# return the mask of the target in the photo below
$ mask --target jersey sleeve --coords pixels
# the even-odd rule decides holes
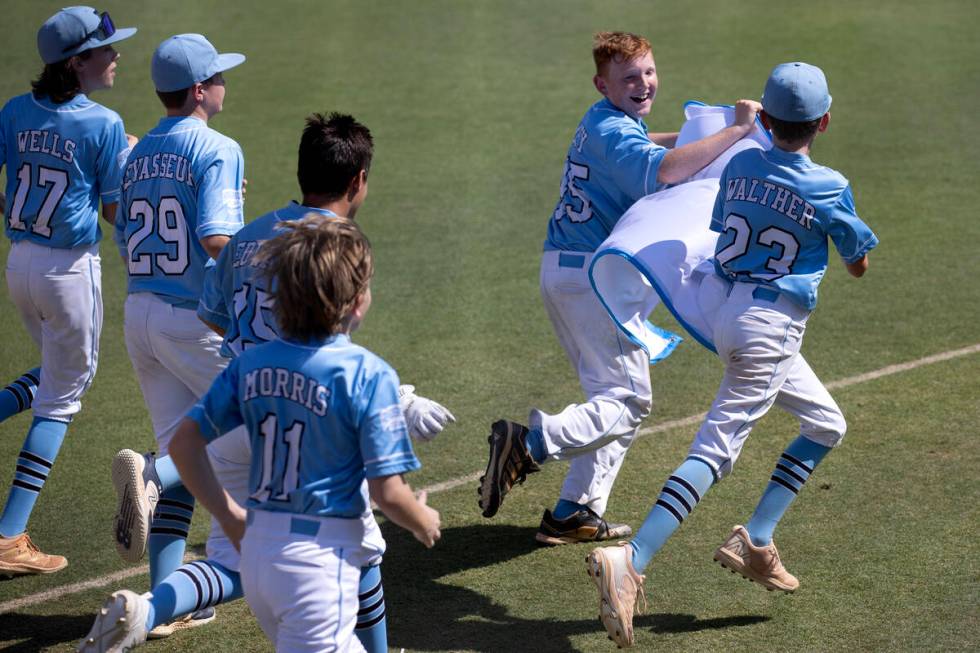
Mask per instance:
[[[667,149],[652,142],[644,131],[638,127],[619,130],[606,136],[607,142],[605,157],[608,162],[610,176],[620,190],[635,201],[660,189],[657,181],[658,171]]]
[[[215,265],[206,267],[202,294],[197,309],[197,316],[209,323],[215,325],[227,332],[230,326],[231,320],[230,308],[227,303],[226,298],[231,295],[233,268],[233,258],[234,242],[230,242],[222,250]]]
[[[398,401],[397,390],[399,382],[393,370],[385,368],[368,381],[363,391],[367,402],[361,417],[359,432],[360,449],[363,458],[366,478],[376,478],[398,474],[418,469],[421,465],[414,453],[404,418]]]
[[[234,235],[244,224],[242,189],[244,173],[244,162],[241,150],[235,145],[220,148],[199,180],[198,195],[198,222],[196,235],[199,240],[214,235]]]
[[[118,203],[120,199],[121,184],[125,162],[125,155],[128,145],[122,121],[117,118],[108,126],[106,138],[100,149],[96,163],[98,184],[102,205]]]
[[[198,423],[202,436],[209,442],[244,423],[238,395],[238,378],[239,360],[235,359],[219,374],[208,391],[190,411],[187,417]]]
[[[841,194],[831,211],[828,230],[828,234],[832,240],[845,263],[852,263],[860,260],[872,249],[878,244],[878,238],[864,222],[857,216],[850,186],[848,185]]]

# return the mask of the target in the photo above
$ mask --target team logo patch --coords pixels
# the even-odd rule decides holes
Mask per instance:
[[[222,189],[222,200],[225,207],[230,211],[241,211],[243,206],[243,196],[240,189]]]
[[[394,404],[382,410],[379,414],[379,418],[382,430],[391,432],[392,431],[405,430],[407,429],[403,414],[398,404]]]

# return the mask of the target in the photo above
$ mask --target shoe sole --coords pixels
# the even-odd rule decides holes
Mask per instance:
[[[130,611],[129,598],[121,592],[113,593],[100,610],[92,627],[85,639],[81,641],[76,649],[78,653],[106,653],[118,651],[130,651],[144,641],[137,629],[126,629],[128,618],[145,620],[146,616],[145,610],[142,614],[134,605]]]
[[[208,624],[214,621],[216,617],[216,612],[206,619],[179,619],[168,624],[163,624],[150,631],[147,635],[147,640],[153,640],[164,639],[180,631],[200,627]]]
[[[128,450],[117,454],[112,463],[111,473],[118,500],[114,532],[117,552],[123,560],[133,563],[138,562],[144,557],[153,513],[159,498],[156,486],[151,483],[148,488],[143,479],[145,460],[142,455]]]
[[[723,548],[719,548],[714,554],[713,559],[732,573],[738,573],[744,578],[748,580],[759,584],[769,591],[779,590],[788,594],[794,592],[796,588],[791,588],[775,581],[770,578],[762,576],[754,572],[749,566],[745,564],[741,558],[731,553]]]
[[[499,480],[501,476],[501,460],[505,465],[513,446],[513,441],[506,432],[502,434],[494,429],[488,439],[490,446],[490,456],[485,474],[480,478],[481,484],[479,491],[480,499],[478,503],[485,518],[491,518],[497,513],[502,502],[503,497],[506,491],[501,491]]]
[[[634,643],[623,624],[619,618],[619,612],[613,603],[615,594],[614,580],[611,574],[606,573],[606,562],[598,549],[591,552],[586,558],[588,574],[593,581],[600,595],[599,608],[599,619],[611,640],[621,648],[631,647]]]
[[[64,569],[68,566],[67,558],[63,564],[56,567],[42,568],[29,566],[22,564],[16,564],[12,565],[6,564],[0,565],[0,577],[7,577],[12,578],[17,576],[30,575],[42,575],[55,573]]]

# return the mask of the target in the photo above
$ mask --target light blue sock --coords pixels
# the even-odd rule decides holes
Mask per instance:
[[[666,482],[658,499],[634,538],[630,543],[633,549],[633,565],[638,573],[642,573],[652,558],[695,507],[714,482],[713,470],[703,461],[693,458],[687,458],[673,473]]]
[[[40,368],[35,368],[23,374],[0,391],[0,422],[31,407],[40,379]]]
[[[386,611],[380,566],[362,567],[358,592],[359,596],[359,608],[355,630],[355,634],[368,653],[387,653]]]
[[[586,505],[575,502],[562,499],[559,499],[552,513],[553,517],[558,520],[562,520],[566,519],[577,512],[587,509]]]
[[[531,455],[535,462],[540,463],[546,459],[547,453],[543,438],[543,432],[538,428],[531,428],[525,436],[525,443],[529,450]]]
[[[151,588],[155,588],[164,579],[172,574],[182,565],[185,548],[194,508],[194,498],[181,484],[162,493],[152,520],[148,542]]]
[[[159,625],[169,623],[182,616],[222,603],[234,600],[243,596],[240,574],[230,570],[216,562],[209,560],[198,560],[182,566],[165,578],[152,590],[146,624],[147,632]]]
[[[68,423],[35,416],[18,458],[10,492],[0,520],[0,534],[4,537],[12,537],[23,533],[40,492],[49,474],[65,436],[68,427]]]
[[[161,484],[161,491],[166,491],[172,488],[183,485],[176,468],[170,456],[154,457],[154,463],[155,469]]]
[[[773,533],[779,521],[792,503],[815,468],[832,449],[819,444],[801,435],[789,445],[779,459],[769,482],[751,519],[746,527],[754,546],[766,546],[771,542]]]

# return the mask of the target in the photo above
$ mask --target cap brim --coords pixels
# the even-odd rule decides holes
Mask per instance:
[[[82,52],[118,42],[133,36],[137,32],[137,28],[120,28],[115,31],[113,35],[103,40],[91,39],[70,51],[63,54],[61,58],[67,58],[78,54]]]
[[[85,48],[87,49],[91,49],[104,46],[124,40],[132,36],[137,32],[137,28],[118,28],[113,34],[113,35],[103,40],[95,40]]]
[[[247,59],[243,54],[235,53],[223,53],[218,55],[214,68],[215,73],[226,71],[243,63]]]

